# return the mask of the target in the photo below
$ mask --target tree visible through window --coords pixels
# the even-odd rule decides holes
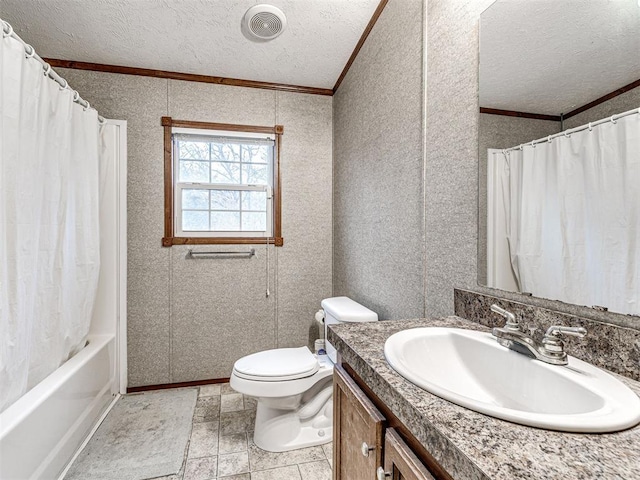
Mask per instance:
[[[275,126],[269,132],[243,131],[238,130],[230,131],[214,128],[222,124],[206,124],[208,129],[176,127],[175,123],[187,123],[171,121],[171,153],[173,213],[172,222],[174,226],[170,243],[236,243],[232,240],[245,239],[237,243],[248,243],[249,239],[271,239],[271,243],[279,243],[274,236],[274,228],[279,225],[279,204],[277,151],[279,140]],[[166,228],[163,244],[169,243]],[[246,127],[256,129],[268,130],[270,127]],[[165,156],[168,142],[165,138]],[[213,241],[217,238],[224,241]]]

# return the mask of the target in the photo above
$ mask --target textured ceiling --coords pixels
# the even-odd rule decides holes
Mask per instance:
[[[481,15],[480,32],[480,105],[485,107],[557,115],[571,111],[640,78],[640,6],[637,0],[498,0]]]
[[[0,17],[9,22],[25,41],[32,44],[43,57],[164,70],[326,88],[333,87],[378,4],[380,0],[271,0],[263,2],[249,0],[0,0]],[[282,9],[287,17],[288,26],[281,36],[267,43],[254,43],[245,38],[240,29],[241,19],[248,8],[259,3],[269,3]]]

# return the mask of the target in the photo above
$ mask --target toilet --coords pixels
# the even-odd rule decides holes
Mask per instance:
[[[332,403],[333,383],[333,366],[337,360],[336,349],[326,341],[327,359],[320,361],[307,347],[274,349],[251,354],[236,361],[230,379],[230,386],[238,392],[258,398],[253,442],[261,449],[272,452],[282,452],[327,443],[333,439],[333,407]],[[347,297],[334,297],[323,300],[321,304],[324,314],[325,339],[328,325],[340,323],[378,321],[377,314]]]

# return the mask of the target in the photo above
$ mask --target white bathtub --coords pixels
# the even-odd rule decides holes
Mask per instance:
[[[116,394],[115,367],[116,344],[114,335],[89,335],[87,346],[0,414],[0,479],[5,480],[57,479]]]

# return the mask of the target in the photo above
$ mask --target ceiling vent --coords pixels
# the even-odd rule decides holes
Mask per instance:
[[[274,6],[266,4],[261,4],[250,7],[245,14],[242,21],[242,31],[247,38],[253,41],[266,41],[273,40],[281,34],[286,26],[286,18],[283,12],[278,8]]]

